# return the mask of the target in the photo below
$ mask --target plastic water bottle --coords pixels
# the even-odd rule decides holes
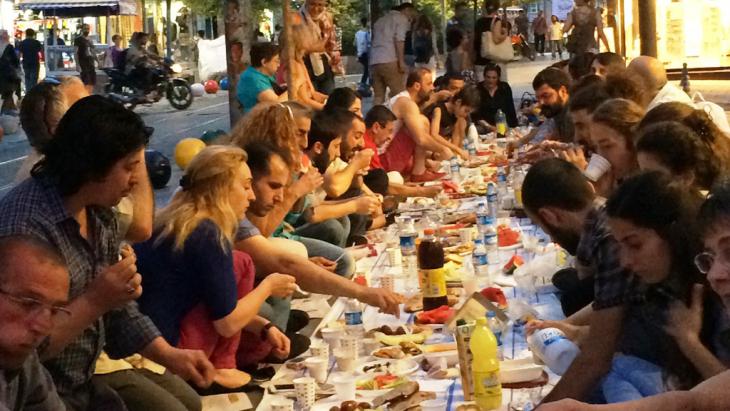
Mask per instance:
[[[460,166],[458,160],[459,159],[455,156],[451,158],[450,163],[451,180],[458,184],[461,180]]]
[[[353,298],[347,300],[344,314],[346,327],[348,334],[360,337],[364,334],[364,327],[362,317],[362,306],[360,302]]]
[[[487,254],[486,249],[481,239],[476,239],[474,242],[475,248],[472,254],[472,262],[476,276],[482,279],[487,278],[489,283],[491,283],[488,278],[489,276],[489,262]]]
[[[467,133],[464,139],[468,140],[467,150],[470,156],[477,156],[477,144],[479,137],[477,129],[474,123],[471,123],[468,128]]]
[[[489,328],[486,317],[482,317],[477,319],[475,328],[471,336],[469,344],[473,359],[472,366],[472,371],[474,386],[474,395],[476,403],[484,410],[490,410],[499,409],[502,405],[502,388],[499,379],[499,372],[500,364],[498,356],[498,345],[495,337]]]
[[[486,250],[488,261],[495,264],[499,261],[498,248],[498,235],[495,223],[496,220],[490,217],[484,229],[483,233],[484,245]]]
[[[487,224],[490,217],[489,210],[482,201],[478,206],[476,214],[476,223],[481,233],[481,228]]]
[[[399,234],[401,254],[402,256],[402,267],[403,273],[409,286],[415,286],[417,277],[417,253],[415,241],[417,236],[413,220],[407,219],[404,223],[404,228]]]
[[[507,177],[504,166],[499,166],[497,169],[497,183],[498,193],[500,198],[504,198],[507,192]]]
[[[580,352],[578,346],[567,338],[563,332],[556,328],[547,328],[536,331],[527,338],[528,345],[535,355],[539,358],[557,375],[563,375],[567,370],[575,358]]]
[[[496,313],[492,311],[487,311],[487,321],[490,329],[494,335],[497,341],[498,347],[498,357],[501,361],[503,358],[503,343],[502,339],[503,329],[504,328],[502,322],[496,317]]]
[[[499,202],[498,193],[497,189],[493,183],[488,183],[487,188],[487,193],[486,195],[487,199],[488,211],[489,215],[492,219],[496,220],[499,207]]]
[[[505,138],[507,134],[507,122],[505,113],[499,108],[495,116],[496,128],[497,138]]]

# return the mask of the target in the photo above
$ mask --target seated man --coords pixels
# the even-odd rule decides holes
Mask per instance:
[[[71,316],[67,308],[69,291],[69,273],[62,256],[48,243],[28,235],[13,235],[0,238],[0,259],[3,268],[0,272],[0,322],[3,328],[0,338],[0,410],[64,410],[65,406],[59,397],[48,371],[41,365],[36,350],[51,333],[54,326],[59,326]]]
[[[521,138],[516,145],[521,146],[529,143],[534,144],[547,140],[555,140],[568,143],[573,142],[573,131],[572,124],[567,107],[569,100],[570,77],[561,70],[550,67],[541,71],[533,80],[533,86],[541,113],[546,119],[540,126]]]
[[[406,84],[406,90],[391,98],[388,105],[399,121],[393,138],[388,146],[380,156],[385,171],[397,171],[403,175],[410,175],[410,181],[419,182],[434,180],[443,175],[426,170],[426,160],[430,153],[435,153],[442,159],[449,159],[456,153],[464,159],[468,159],[468,154],[463,150],[439,136],[431,136],[429,121],[419,110],[419,104],[428,101],[433,91],[433,83],[431,71],[421,68],[411,72],[408,76]]]
[[[590,296],[590,288],[579,285],[568,290],[573,296],[572,305],[577,306],[593,301],[591,305],[585,307],[562,322],[544,322],[532,326],[558,326],[580,345],[581,351],[563,377],[546,399],[552,401],[566,397],[587,399],[599,381],[608,371],[621,334],[626,302],[634,288],[634,277],[620,265],[618,243],[608,231],[605,213],[588,181],[576,167],[566,161],[558,159],[548,159],[535,164],[529,171],[524,181],[522,191],[524,208],[528,216],[570,254],[575,255],[578,280],[584,282],[591,281],[593,292]]]
[[[446,101],[440,103],[435,106],[428,116],[431,118],[431,134],[445,137],[458,147],[462,147],[472,112],[479,107],[480,96],[476,89],[472,86],[463,89]]]
[[[626,70],[626,61],[621,55],[611,52],[601,52],[595,56],[591,65],[591,73],[600,77],[604,78],[610,74],[619,74]]]
[[[53,244],[68,262],[71,280],[69,309],[73,314],[63,327],[54,329],[41,353],[67,407],[71,409],[89,409],[105,401],[105,393],[91,382],[94,365],[103,347],[112,358],[123,358],[138,352],[199,386],[210,385],[213,374],[213,367],[202,352],[176,349],[167,343],[150,319],[140,313],[134,300],[141,294],[141,276],[136,273],[134,253],[128,248],[120,249],[120,240],[111,208],[125,196],[134,192],[140,178],[147,178],[144,162],[144,148],[150,133],[138,115],[101,96],[90,96],[80,100],[71,107],[59,124],[53,139],[47,145],[44,158],[34,167],[33,177],[23,182],[0,200],[0,235],[25,234],[37,237]]]
[[[377,105],[370,110],[365,117],[365,125],[367,129],[363,137],[365,148],[373,150],[374,153],[370,163],[370,169],[382,169],[383,167],[378,153],[385,147],[392,137],[397,117],[385,106],[381,105]],[[398,172],[394,171],[388,174],[388,187],[387,194],[392,195],[408,197],[435,197],[441,191],[441,187],[437,186],[429,186],[409,185],[402,183],[403,179]],[[399,180],[399,183],[393,180]]]
[[[399,310],[398,306],[402,301],[402,297],[386,290],[361,286],[285,249],[278,247],[261,235],[260,231],[248,219],[244,219],[239,226],[236,238],[236,249],[243,251],[251,256],[255,264],[258,280],[276,272],[294,275],[297,283],[303,290],[322,294],[355,298],[368,304],[376,306],[389,313],[396,314]],[[279,154],[272,152],[266,155],[268,171],[249,156],[248,164],[253,171],[265,177],[256,179],[253,187],[256,198],[249,208],[247,215],[262,217],[282,201],[283,194],[289,174],[287,166]],[[260,314],[271,321],[282,330],[293,331],[292,327],[287,326],[289,319],[289,300],[269,299],[269,306],[264,305]]]

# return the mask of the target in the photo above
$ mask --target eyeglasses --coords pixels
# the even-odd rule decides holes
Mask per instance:
[[[716,260],[722,265],[724,269],[730,270],[730,250],[727,252],[721,253],[719,257],[713,252],[703,252],[694,257],[694,262],[696,267],[701,273],[706,274],[710,271]]]
[[[10,293],[4,290],[0,289],[0,293],[8,298],[8,299],[24,309],[29,316],[35,317],[43,313],[47,310],[50,311],[52,322],[61,322],[67,320],[72,314],[70,310],[62,306],[50,304],[31,297],[19,296]]]

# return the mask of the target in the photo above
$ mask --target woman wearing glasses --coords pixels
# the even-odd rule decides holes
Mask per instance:
[[[715,355],[720,351],[716,341],[721,304],[706,284],[706,279],[695,264],[694,259],[700,249],[700,237],[696,222],[701,196],[683,186],[672,184],[672,180],[664,174],[654,172],[639,175],[624,182],[609,200],[606,207],[610,228],[619,244],[622,265],[636,274],[641,283],[637,295],[629,304],[624,324],[623,337],[619,344],[619,354],[614,358],[612,369],[602,384],[603,393],[609,403],[638,399],[674,389],[689,389],[704,380],[722,372],[726,367]],[[702,263],[706,257],[700,257]]]

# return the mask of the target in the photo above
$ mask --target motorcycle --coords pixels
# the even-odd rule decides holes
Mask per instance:
[[[512,36],[512,42],[515,53],[527,58],[531,61],[534,61],[536,57],[536,53],[534,49],[530,45],[526,38],[525,38],[523,34],[517,34]]]
[[[174,108],[180,110],[186,109],[193,103],[193,95],[191,87],[185,79],[175,76],[182,72],[181,66],[173,63],[170,59],[165,59],[162,63],[153,70],[152,86],[144,90],[140,88],[139,81],[125,74],[123,70],[116,68],[103,68],[104,72],[108,75],[109,81],[105,86],[105,94],[112,99],[119,102],[129,109],[133,109],[140,104],[149,104],[157,102],[165,96]]]

